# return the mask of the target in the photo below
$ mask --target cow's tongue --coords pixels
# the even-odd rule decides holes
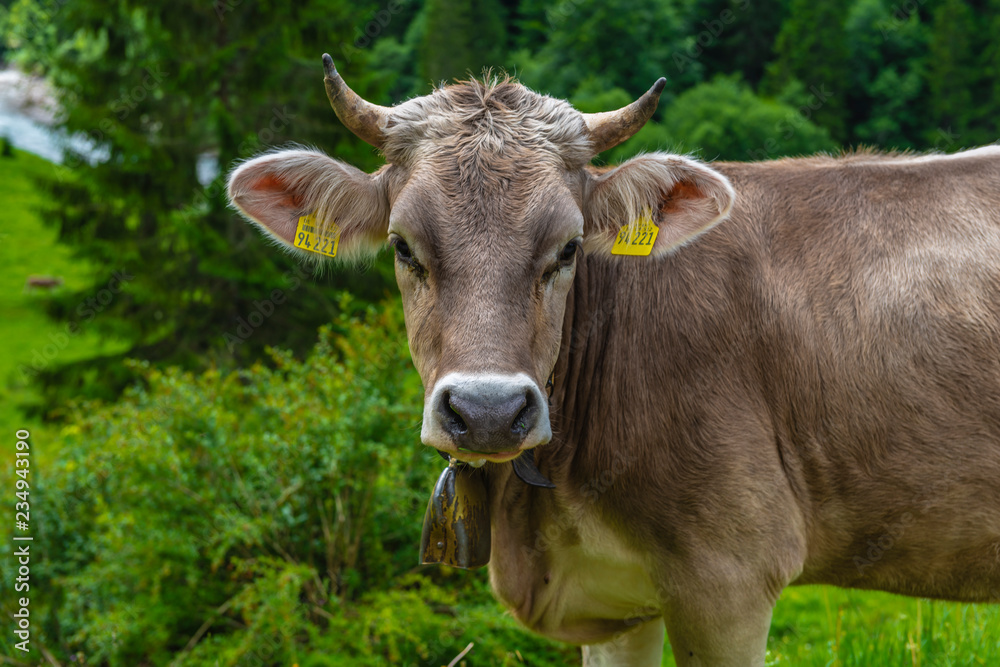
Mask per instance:
[[[555,488],[555,485],[540,473],[534,462],[533,452],[527,451],[512,461],[512,465],[515,473],[521,481],[527,484],[538,487],[547,488]]]

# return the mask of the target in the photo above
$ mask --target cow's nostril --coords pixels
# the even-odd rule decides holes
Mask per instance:
[[[449,432],[455,435],[461,435],[468,432],[468,426],[462,415],[452,402],[450,393],[446,392],[443,397],[443,401],[447,408],[444,418],[447,423]]]
[[[516,434],[525,435],[531,428],[534,421],[534,409],[529,396],[523,408],[517,413],[511,425],[511,431]]]
[[[534,401],[530,392],[527,392],[515,408],[520,408],[510,424],[510,432],[515,435],[523,437],[535,426],[538,416]]]

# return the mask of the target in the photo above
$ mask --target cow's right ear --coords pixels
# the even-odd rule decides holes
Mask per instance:
[[[387,241],[389,206],[384,180],[378,175],[370,175],[317,151],[307,150],[286,150],[263,155],[244,162],[230,173],[227,192],[231,202],[242,214],[291,251],[305,254],[314,259],[323,255],[297,248],[295,242],[300,218],[314,214],[316,223],[312,230],[313,239],[332,237],[334,223],[339,232],[336,257],[354,260],[373,254]]]

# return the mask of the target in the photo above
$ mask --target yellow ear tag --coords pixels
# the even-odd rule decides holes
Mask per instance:
[[[615,255],[648,256],[651,252],[659,230],[658,226],[653,222],[650,211],[646,210],[642,216],[632,222],[621,227],[610,252]]]
[[[331,223],[327,229],[320,233],[317,227],[314,213],[299,217],[293,244],[295,247],[332,257],[336,256],[341,231],[335,223]]]

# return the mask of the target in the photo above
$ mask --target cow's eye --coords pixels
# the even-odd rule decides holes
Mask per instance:
[[[563,264],[567,264],[571,262],[575,256],[579,247],[579,242],[575,240],[568,243],[561,251],[559,255],[559,262]]]
[[[390,243],[394,248],[397,261],[407,266],[417,277],[422,278],[426,276],[426,272],[423,267],[416,259],[407,243],[400,237],[393,234],[390,238]]]
[[[394,246],[397,259],[402,262],[408,264],[412,264],[414,260],[412,253],[408,245],[401,237],[396,236],[391,239],[390,243]]]
[[[557,258],[557,262],[553,263],[542,275],[544,281],[552,280],[561,270],[569,268],[572,264],[581,245],[581,240],[577,238],[565,245],[559,252]]]

